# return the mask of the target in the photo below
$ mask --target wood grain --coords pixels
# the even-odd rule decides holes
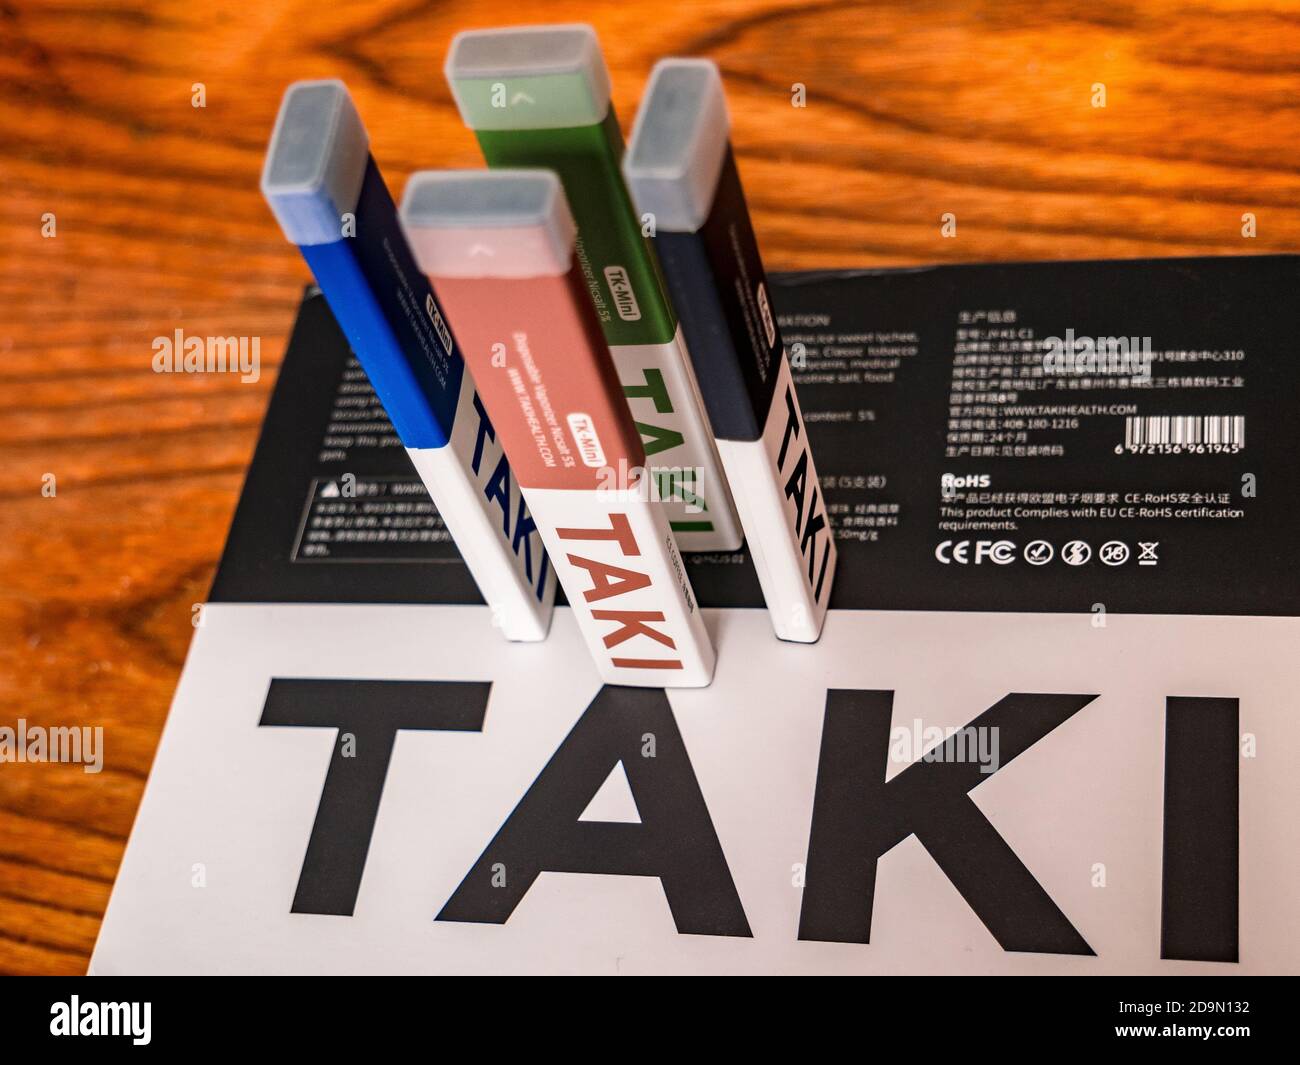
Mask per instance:
[[[295,78],[336,75],[348,80],[371,131],[374,151],[397,189],[415,167],[479,165],[479,155],[457,116],[439,70],[455,29],[523,21],[592,21],[600,31],[626,126],[653,60],[665,54],[707,55],[720,63],[731,94],[735,140],[770,268],[1295,250],[1300,230],[1300,6],[1268,0],[1089,4],[950,0],[797,3],[790,0],[528,5],[372,0],[335,5],[295,0],[205,4],[179,0],[0,2],[0,218],[0,724],[103,725],[107,760],[99,775],[72,766],[0,765],[0,972],[83,972],[192,631],[191,616],[212,575],[306,270],[276,228],[256,189],[261,157],[283,86]],[[178,328],[191,334],[260,336],[264,373],[255,385],[227,377],[153,374],[151,340]],[[940,236],[943,213],[957,216],[957,236]],[[1257,237],[1242,238],[1243,213],[1256,215]],[[791,107],[793,84],[806,86],[807,107]],[[206,107],[191,106],[196,82],[206,87]],[[45,473],[55,474],[57,495],[41,495]],[[54,238],[41,235],[46,212],[56,217]],[[1106,107],[1093,107],[1095,84],[1105,84]]]

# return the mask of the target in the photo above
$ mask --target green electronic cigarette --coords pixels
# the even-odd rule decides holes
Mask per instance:
[[[578,227],[576,255],[646,451],[650,476],[644,479],[664,505],[680,547],[686,551],[734,550],[742,544],[740,525],[684,341],[648,237],[654,235],[654,219],[637,217],[620,169],[625,144],[610,99],[609,77],[594,30],[585,24],[467,31],[455,36],[445,70],[462,117],[475,133],[490,167],[553,169],[560,177]]]

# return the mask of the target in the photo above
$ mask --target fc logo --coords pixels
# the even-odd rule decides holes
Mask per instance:
[[[990,561],[998,565],[1006,565],[1014,561],[1016,554],[1016,544],[1008,540],[991,541],[987,540],[972,541],[968,540],[957,541],[945,540],[936,547],[935,554],[936,559],[943,564],[978,565]]]

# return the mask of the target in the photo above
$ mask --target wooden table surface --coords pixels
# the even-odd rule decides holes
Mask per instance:
[[[628,2],[504,4],[371,0],[339,4],[285,0],[210,4],[168,0],[99,3],[3,1],[0,5],[0,381],[0,725],[103,725],[106,763],[98,775],[70,765],[0,764],[0,973],[84,972],[192,632],[192,606],[205,598],[307,271],[274,223],[257,189],[263,151],[284,85],[299,77],[342,76],[352,89],[394,189],[417,167],[481,165],[440,73],[450,35],[459,28],[527,21],[593,21],[613,73],[615,102],[627,128],[652,61],[666,54],[710,56],[720,64],[730,92],[735,142],[769,268],[1292,251],[1300,239],[1300,4],[1263,0],[1099,4],[1009,0]],[[261,336],[263,376],[253,385],[224,376],[153,374],[153,337],[186,334]],[[791,107],[793,84],[806,86],[806,108]],[[956,236],[941,235],[943,214],[956,215]],[[1243,237],[1243,214],[1254,215],[1257,236]]]

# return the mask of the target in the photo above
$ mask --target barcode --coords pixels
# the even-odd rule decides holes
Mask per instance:
[[[1245,447],[1245,416],[1147,416],[1125,417],[1125,446],[1129,448],[1151,445],[1217,445]]]

